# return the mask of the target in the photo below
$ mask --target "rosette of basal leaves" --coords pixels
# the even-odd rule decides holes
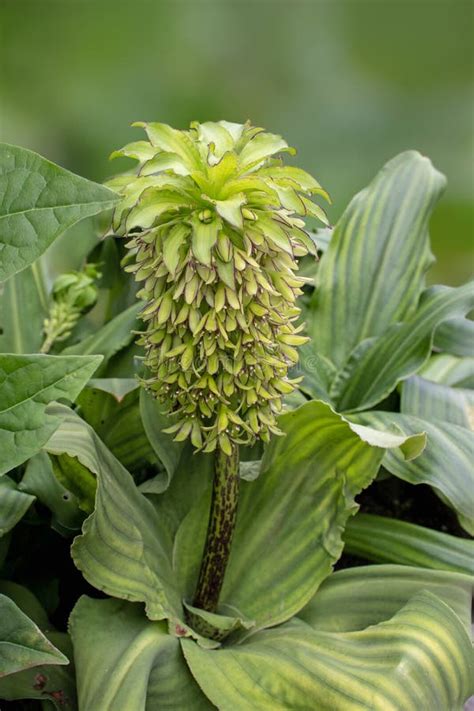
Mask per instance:
[[[327,222],[324,211],[310,199],[315,196],[329,197],[316,180],[302,169],[284,165],[277,155],[283,152],[295,153],[281,137],[264,132],[260,127],[223,122],[192,123],[190,130],[180,131],[160,123],[136,124],[145,128],[149,140],[132,143],[112,155],[133,157],[139,161],[138,171],[116,178],[108,184],[123,196],[114,213],[113,226],[116,233],[127,236],[131,259],[126,267],[144,285],[138,295],[147,303],[141,315],[147,327],[141,338],[149,375],[144,385],[176,418],[170,430],[179,442],[189,437],[196,448],[212,451],[218,446],[229,455],[234,443],[252,443],[257,437],[267,441],[271,432],[278,433],[275,417],[280,410],[282,397],[292,392],[298,380],[288,378],[288,369],[299,360],[295,347],[307,342],[296,322],[301,311],[294,304],[306,279],[296,276],[297,257],[316,252],[314,244],[304,229],[307,214]]]

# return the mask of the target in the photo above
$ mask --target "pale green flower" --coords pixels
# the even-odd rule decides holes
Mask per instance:
[[[301,216],[312,215],[327,223],[324,211],[310,199],[314,196],[329,197],[314,178],[300,168],[284,165],[276,155],[285,152],[295,153],[282,138],[255,127],[222,121],[191,124],[190,130],[181,131],[159,123],[136,123],[146,129],[149,140],[132,143],[112,155],[133,157],[139,161],[137,172],[117,177],[108,183],[123,196],[114,213],[113,226],[117,234],[129,237],[127,245],[133,255],[133,264],[126,267],[144,285],[138,295],[147,303],[141,315],[147,327],[140,340],[146,351],[145,362],[150,376],[143,383],[153,395],[166,404],[176,421],[170,429],[178,442],[190,437],[194,446],[211,452],[218,445],[224,452],[231,453],[231,443],[251,443],[257,438],[268,440],[270,432],[278,433],[275,417],[281,409],[282,397],[293,391],[297,382],[288,378],[288,369],[299,360],[296,347],[307,341],[295,323],[301,313],[294,303],[305,280],[296,276],[297,257],[315,252],[313,240],[306,234]]]

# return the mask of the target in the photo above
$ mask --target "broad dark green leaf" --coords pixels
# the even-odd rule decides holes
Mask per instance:
[[[43,338],[43,322],[48,310],[48,304],[40,261],[38,259],[34,264],[13,276],[6,282],[0,285],[0,352],[19,353],[33,353],[39,351]]]
[[[70,173],[33,152],[16,146],[2,143],[0,149],[0,240],[1,249],[0,270],[0,281],[4,281],[36,260],[59,235],[78,221],[112,207],[119,198],[116,194],[107,188]]]
[[[430,421],[412,416],[398,413],[375,411],[358,415],[357,420],[378,428],[409,433],[424,431],[427,435],[427,445],[425,450],[415,461],[404,461],[396,452],[387,452],[384,458],[384,466],[394,475],[413,484],[429,484],[435,491],[456,513],[461,524],[469,533],[474,534],[474,469],[472,465],[472,458],[474,434],[463,427],[437,420]]]
[[[369,514],[358,514],[348,522],[344,533],[345,551],[377,563],[393,563],[466,573],[474,576],[474,541],[451,535],[403,521]]]
[[[396,387],[397,383],[418,371],[428,357],[431,350],[434,330],[442,321],[455,315],[462,315],[474,307],[474,281],[459,288],[439,287],[432,287],[424,292],[415,315],[402,324],[394,324],[381,336],[363,341],[354,350],[334,380],[329,394],[340,411],[358,411],[372,407],[386,397]]]
[[[110,321],[96,332],[78,343],[65,349],[63,353],[69,355],[82,355],[99,354],[103,356],[104,360],[99,373],[105,370],[106,363],[117,353],[126,346],[130,344],[134,337],[134,332],[141,327],[141,323],[138,318],[138,314],[144,305],[140,302],[137,302]]]
[[[440,326],[436,331],[434,339],[434,344],[435,348],[453,355],[472,357],[473,353],[474,335],[474,321],[464,318],[461,319],[455,319],[447,321]]]
[[[336,632],[350,632],[364,629],[370,626],[388,620],[402,608],[414,595],[423,590],[428,591],[443,600],[459,617],[468,633],[470,629],[471,613],[470,611],[473,582],[472,576],[458,573],[426,569],[402,565],[368,565],[338,571],[327,579],[306,607],[297,616],[319,631]]]
[[[24,515],[35,499],[35,497],[20,490],[15,482],[7,476],[0,477],[0,538],[13,528]]]
[[[412,376],[401,385],[401,401],[400,408],[403,413],[412,415],[429,420],[434,419],[441,420],[474,430],[474,391],[436,383],[419,376]]]
[[[0,355],[0,450],[2,454],[0,465],[0,474],[7,472],[25,461],[39,451],[60,423],[60,419],[56,416],[46,413],[46,406],[54,400],[61,399],[74,400],[101,362],[101,356],[68,356],[22,355]]]
[[[388,326],[412,316],[424,285],[424,275],[432,261],[427,226],[430,215],[445,185],[445,178],[435,170],[428,159],[413,150],[401,154],[386,164],[369,186],[353,199],[336,226],[326,253],[318,271],[317,286],[312,307],[312,320],[310,330],[319,353],[341,368],[355,347],[364,340],[384,334]]]
[[[255,711],[284,711],[310,708],[332,711],[366,710],[379,711],[419,711],[423,709],[459,709],[470,693],[473,678],[472,649],[469,636],[461,621],[449,606],[431,592],[422,591],[411,598],[391,619],[356,632],[325,632],[316,630],[304,622],[296,620],[252,636],[242,644],[214,650],[204,650],[190,640],[182,640],[183,650],[193,675],[209,699],[222,711],[249,709]]]
[[[95,600],[82,596],[74,609],[70,619],[70,630],[73,641],[77,673],[79,702],[81,711],[176,711],[180,709],[194,711],[205,711],[214,707],[205,697],[190,673],[182,654],[178,638],[168,634],[166,623],[147,620],[141,605],[115,600]]]
[[[354,427],[323,402],[314,401],[282,416],[278,423],[287,436],[273,440],[263,460],[261,474],[255,482],[242,482],[237,524],[220,603],[238,611],[246,620],[256,620],[258,628],[280,623],[295,614],[312,596],[342,552],[341,534],[347,518],[358,508],[353,499],[375,476],[386,447],[402,447],[409,456],[415,456],[424,446],[424,437],[408,439],[402,436],[388,439],[374,430]],[[190,595],[196,582],[206,530],[210,491],[204,490],[178,530],[174,553],[175,566],[186,594]],[[253,570],[258,570],[258,575],[249,574]]]
[[[33,621],[28,618],[11,599],[0,593],[0,678],[28,668],[44,664],[67,664],[68,660],[44,635]]]

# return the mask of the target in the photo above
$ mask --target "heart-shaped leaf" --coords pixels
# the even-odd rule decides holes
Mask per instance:
[[[107,188],[87,180],[59,167],[35,153],[26,149],[2,143],[0,147],[0,242],[1,249],[0,270],[0,281],[4,281],[36,260],[59,235],[78,221],[113,207],[119,198],[116,194]]]
[[[61,399],[74,400],[87,382],[102,360],[101,356],[68,356],[22,355],[7,354],[0,356],[0,450],[2,454],[0,465],[0,474],[7,472],[25,461],[39,451],[60,423],[60,417],[46,413],[46,406],[54,400]]]

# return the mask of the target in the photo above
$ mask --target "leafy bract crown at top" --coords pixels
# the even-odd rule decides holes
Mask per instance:
[[[314,243],[305,231],[302,216],[311,215],[326,222],[325,212],[310,199],[312,195],[329,197],[316,180],[300,168],[284,165],[277,155],[283,152],[295,153],[282,138],[255,127],[222,121],[191,124],[190,130],[177,130],[162,123],[139,123],[146,131],[149,140],[134,142],[111,155],[132,157],[139,161],[138,171],[112,179],[108,184],[123,197],[114,211],[113,227],[117,234],[129,237],[130,262],[126,267],[143,285],[138,294],[146,303],[141,316],[147,327],[139,342],[145,347],[148,376],[143,385],[176,417],[170,430],[179,442],[189,436],[194,446],[211,452],[218,445],[229,454],[233,443],[251,443],[257,438],[268,440],[270,432],[278,433],[274,417],[281,409],[281,397],[292,392],[297,381],[288,378],[288,369],[299,360],[295,347],[307,341],[295,323],[301,311],[294,305],[305,279],[296,276],[296,257],[315,252]]]

